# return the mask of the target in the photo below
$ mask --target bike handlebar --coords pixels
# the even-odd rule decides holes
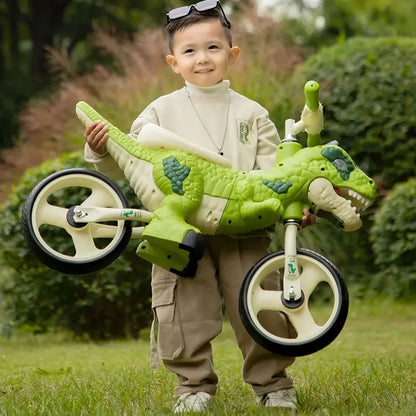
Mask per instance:
[[[306,104],[309,109],[313,111],[316,111],[319,107],[319,91],[320,85],[315,81],[311,80],[306,83],[304,87],[304,92]]]

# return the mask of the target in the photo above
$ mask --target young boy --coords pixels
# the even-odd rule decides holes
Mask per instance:
[[[179,397],[174,412],[204,411],[216,392],[218,379],[214,369],[210,342],[221,332],[223,303],[244,359],[243,379],[252,386],[258,403],[270,407],[296,408],[296,399],[292,381],[286,374],[285,369],[294,362],[293,358],[277,356],[263,349],[252,340],[241,323],[238,311],[238,300],[241,283],[249,268],[267,253],[269,239],[261,232],[256,236],[205,236],[206,248],[195,278],[182,278],[154,265],[152,277],[152,304],[158,324],[158,352],[166,368],[177,375],[176,393]],[[172,70],[183,77],[185,85],[182,89],[156,99],[133,122],[130,135],[135,138],[146,123],[154,123],[208,149],[217,152],[229,161],[233,167],[247,171],[272,167],[279,137],[276,128],[269,118],[267,111],[255,102],[233,91],[225,78],[228,68],[236,62],[240,52],[238,47],[232,45],[231,25],[218,1],[208,0],[176,9],[168,13],[166,30],[171,53],[165,58]],[[107,129],[103,123],[93,123],[86,130],[86,159],[92,161],[101,172],[114,177],[117,168],[106,152]],[[287,322],[279,316],[271,325],[281,332],[288,333]]]

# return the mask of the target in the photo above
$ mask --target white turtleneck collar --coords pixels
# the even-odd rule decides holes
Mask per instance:
[[[228,80],[224,80],[212,86],[205,87],[197,86],[185,80],[186,88],[189,92],[192,95],[197,95],[201,94],[206,95],[222,95],[226,93],[228,93],[228,91],[230,87],[230,81]]]

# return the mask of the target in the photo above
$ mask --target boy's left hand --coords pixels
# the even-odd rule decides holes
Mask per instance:
[[[301,227],[304,228],[306,227],[314,224],[316,220],[316,215],[312,213],[309,209],[304,209],[303,211],[303,215]]]

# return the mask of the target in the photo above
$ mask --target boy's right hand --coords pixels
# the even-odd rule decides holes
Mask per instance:
[[[90,124],[86,129],[84,134],[87,142],[91,150],[96,153],[103,155],[106,151],[106,143],[109,137],[107,133],[108,129],[107,125],[103,122],[96,121]]]

